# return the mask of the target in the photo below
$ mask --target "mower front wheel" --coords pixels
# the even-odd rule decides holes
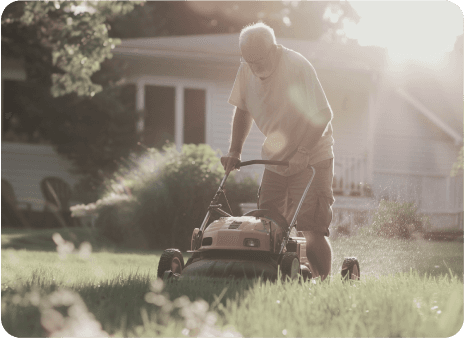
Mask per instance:
[[[161,278],[165,277],[165,272],[170,271],[174,274],[181,274],[184,267],[184,261],[182,253],[177,249],[166,249],[163,253],[160,259],[158,267],[157,276]]]
[[[299,270],[300,268],[300,264],[299,259],[296,253],[292,252],[286,252],[283,257],[280,266],[281,271],[283,280],[287,280],[287,277],[292,280],[294,280],[298,278]]]

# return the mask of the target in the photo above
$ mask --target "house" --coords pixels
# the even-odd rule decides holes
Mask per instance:
[[[462,229],[463,194],[462,176],[450,178],[450,171],[462,144],[462,77],[458,84],[450,83],[445,73],[439,78],[422,70],[391,68],[385,50],[377,47],[363,47],[351,44],[343,45],[321,41],[305,41],[290,39],[277,39],[278,43],[301,53],[313,64],[334,112],[333,128],[334,132],[335,171],[334,190],[337,195],[334,207],[336,214],[334,221],[341,222],[343,217],[361,215],[375,208],[376,201],[383,198],[413,201],[418,205],[420,212],[431,216],[431,230],[449,228]],[[225,154],[229,146],[233,107],[227,103],[240,61],[238,34],[127,39],[113,50],[114,58],[127,62],[126,82],[135,86],[135,101],[139,116],[137,127],[146,146],[157,146],[170,139],[179,147],[185,143],[206,143]],[[245,144],[241,160],[259,159],[264,137],[254,124]],[[24,149],[23,153],[35,151],[25,146],[2,143],[2,177],[18,175],[11,163],[5,162],[5,155],[11,148]],[[32,193],[34,182],[20,183],[21,179],[16,179],[18,201],[33,197],[36,202],[38,197]],[[262,166],[242,168],[240,175],[253,175],[259,179],[262,172]],[[65,170],[67,164],[55,162],[54,171]],[[24,171],[21,175],[30,175]]]
[[[437,80],[422,69],[399,69],[389,66],[385,50],[377,47],[363,47],[355,45],[343,45],[319,41],[305,41],[290,39],[277,39],[279,43],[302,54],[313,64],[334,112],[333,124],[335,143],[335,175],[334,189],[338,196],[334,206],[335,210],[369,210],[376,206],[374,201],[383,198],[416,202],[420,212],[430,215],[433,229],[462,228],[463,192],[462,177],[450,177],[451,168],[462,145],[462,78],[458,85],[446,81],[446,77]],[[141,112],[139,128],[149,146],[164,139],[153,140],[153,134],[172,139],[179,146],[185,143],[207,143],[224,154],[228,151],[233,108],[227,102],[240,61],[238,34],[213,35],[127,39],[114,49],[114,57],[128,61],[127,81],[136,85],[136,108]],[[254,124],[244,146],[242,160],[260,159],[260,150],[264,137]],[[242,174],[261,174],[262,168],[252,167],[241,169]]]

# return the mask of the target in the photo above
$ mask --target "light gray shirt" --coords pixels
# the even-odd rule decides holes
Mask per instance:
[[[307,133],[311,130],[309,126],[322,123],[323,117],[320,111],[330,107],[314,68],[308,60],[299,53],[279,45],[277,52],[278,61],[275,71],[267,78],[262,80],[255,76],[247,64],[243,62],[238,71],[232,91],[228,101],[231,104],[250,113],[259,129],[266,137],[262,147],[262,159],[288,161],[295,152]],[[313,164],[326,159],[333,158],[333,147],[332,126],[329,122],[319,141],[309,152],[309,163]],[[266,168],[282,175],[286,167],[278,166],[266,166]]]

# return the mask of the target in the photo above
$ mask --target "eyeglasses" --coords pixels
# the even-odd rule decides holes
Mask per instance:
[[[266,56],[258,60],[254,61],[246,61],[243,57],[243,55],[240,59],[241,64],[242,63],[246,63],[250,65],[254,65],[261,64],[268,59],[271,52],[273,48],[270,48],[270,49]]]

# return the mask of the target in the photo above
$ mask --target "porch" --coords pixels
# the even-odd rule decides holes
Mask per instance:
[[[334,169],[333,190],[334,196],[347,196],[368,197],[372,197],[372,191],[369,172],[368,155],[351,156],[341,155],[336,155],[334,159]]]

